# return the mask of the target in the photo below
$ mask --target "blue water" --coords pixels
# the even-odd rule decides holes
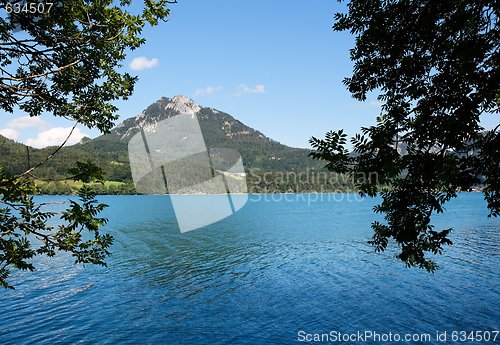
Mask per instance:
[[[183,234],[179,233],[168,196],[106,196],[99,198],[111,206],[104,213],[111,220],[105,229],[116,238],[108,268],[75,266],[71,258],[62,256],[57,259],[36,259],[37,271],[33,273],[15,272],[11,281],[18,289],[0,291],[0,344],[100,343],[105,344],[288,344],[297,342],[300,330],[309,334],[335,331],[348,333],[370,330],[381,333],[435,333],[439,331],[483,331],[500,330],[500,220],[488,218],[482,195],[478,193],[464,193],[450,203],[445,215],[435,218],[436,227],[454,227],[451,238],[455,244],[435,259],[441,268],[433,275],[418,269],[408,269],[394,257],[394,248],[384,253],[377,253],[366,243],[371,235],[370,222],[380,217],[371,212],[376,200],[361,200],[353,194],[322,195],[253,196],[246,206],[233,216],[204,228]],[[65,197],[39,197],[40,200],[65,200]]]

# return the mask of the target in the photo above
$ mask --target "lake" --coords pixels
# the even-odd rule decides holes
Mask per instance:
[[[108,268],[76,265],[70,257],[62,256],[57,259],[37,258],[35,273],[15,272],[10,282],[18,289],[0,291],[0,344],[98,343],[103,344],[288,344],[313,339],[314,334],[348,334],[369,331],[379,334],[433,334],[446,331],[449,342],[452,332],[500,330],[500,219],[487,219],[486,205],[481,193],[463,193],[447,205],[447,212],[433,219],[437,228],[454,227],[451,235],[454,245],[447,248],[444,254],[435,258],[440,268],[434,275],[416,268],[408,269],[394,257],[396,250],[393,245],[386,253],[376,253],[367,243],[372,233],[369,223],[381,217],[371,212],[378,200],[361,198],[354,194],[306,195],[251,195],[248,203],[234,215],[204,228],[185,233],[179,232],[168,196],[101,196],[99,200],[111,205],[103,214],[111,220],[104,229],[115,237]],[[67,200],[64,196],[46,196],[36,200]]]

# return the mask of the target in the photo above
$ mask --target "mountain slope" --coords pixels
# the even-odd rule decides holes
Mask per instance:
[[[240,152],[246,169],[259,169],[263,171],[279,171],[300,170],[319,165],[308,156],[309,150],[289,147],[267,137],[262,133],[245,125],[230,115],[212,108],[203,108],[184,96],[176,96],[172,98],[162,98],[152,104],[141,113],[124,121],[112,130],[111,134],[102,136],[81,145],[92,150],[110,152],[114,152],[116,161],[124,160],[129,161],[123,156],[126,156],[128,140],[135,134],[139,132],[141,128],[182,113],[197,115],[206,144],[208,148],[217,147],[234,149]]]
[[[143,127],[182,113],[193,114],[197,115],[206,144],[208,148],[217,147],[234,149],[240,152],[246,169],[258,169],[263,172],[270,171],[302,171],[309,167],[318,167],[319,164],[308,157],[309,150],[288,147],[269,138],[262,133],[245,125],[228,114],[212,108],[201,107],[185,96],[176,96],[172,98],[163,97],[148,107],[137,116],[127,119],[111,130],[110,134],[101,136],[97,138],[84,140],[79,144],[64,148],[52,159],[37,171],[37,175],[44,178],[58,176],[64,176],[65,172],[78,160],[91,160],[103,168],[110,180],[127,181],[131,179],[128,157],[128,140]],[[26,146],[12,141],[2,137],[0,141],[0,165],[4,166],[6,170],[16,173],[23,171],[28,166]],[[40,161],[51,152],[53,148],[38,149],[30,148],[30,165],[32,166]]]

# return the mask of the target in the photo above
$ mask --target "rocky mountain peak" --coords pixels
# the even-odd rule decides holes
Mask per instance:
[[[193,115],[197,113],[201,110],[201,107],[188,97],[181,95],[175,95],[166,105],[165,109],[171,109],[179,113]]]
[[[172,98],[162,97],[148,107],[142,112],[136,116],[125,120],[116,127],[113,132],[119,135],[123,141],[127,139],[141,128],[148,126],[171,116],[174,116],[180,114],[187,114],[193,116],[197,114],[202,108],[191,99],[182,95],[177,95]]]

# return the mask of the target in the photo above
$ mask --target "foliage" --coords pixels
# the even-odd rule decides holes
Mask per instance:
[[[0,203],[7,207],[0,208],[0,284],[9,288],[13,288],[7,281],[10,267],[25,270],[32,270],[36,268],[28,261],[38,254],[52,256],[56,255],[56,250],[70,252],[75,258],[75,263],[91,263],[105,265],[103,260],[109,253],[107,249],[112,244],[112,236],[105,234],[100,234],[99,227],[108,221],[104,218],[95,217],[108,205],[98,203],[95,199],[96,194],[87,186],[82,187],[78,194],[81,204],[70,200],[70,207],[62,213],[61,218],[64,222],[56,229],[46,224],[50,219],[58,215],[54,212],[45,211],[46,204],[36,204],[31,195],[34,191],[34,186],[30,179],[15,178],[0,170],[0,192],[2,196]],[[92,232],[93,239],[83,240],[84,231]]]
[[[68,172],[74,180],[79,180],[87,183],[92,182],[97,182],[104,183],[104,174],[101,168],[94,165],[91,161],[83,162],[77,161],[75,167],[70,169]]]
[[[358,183],[359,190],[371,196],[380,193],[384,201],[373,210],[385,215],[386,224],[373,222],[374,235],[371,242],[379,252],[385,250],[391,238],[402,248],[398,257],[409,266],[418,266],[433,272],[437,266],[427,255],[441,253],[445,245],[452,244],[448,237],[451,229],[435,230],[430,216],[444,211],[444,204],[456,196],[457,191],[465,191],[481,182],[491,216],[498,216],[500,211],[500,152],[499,126],[486,132],[480,125],[480,115],[498,117],[499,109],[500,82],[499,67],[500,55],[498,22],[500,7],[493,1],[399,1],[363,0],[348,2],[348,13],[338,13],[333,28],[338,31],[349,31],[356,36],[355,47],[349,52],[354,64],[353,75],[343,81],[355,99],[365,101],[369,92],[376,92],[382,105],[377,125],[365,128],[351,140],[353,152],[349,154],[346,145],[346,135],[341,131],[328,133],[325,140],[312,137],[313,158],[328,161],[327,167],[334,171],[377,176],[364,179]],[[391,185],[391,190],[382,189],[380,185]]]
[[[131,6],[131,0],[71,1],[55,1],[53,7],[46,6],[44,11],[13,11],[8,15],[0,18],[0,109],[8,113],[22,112],[30,116],[49,114],[73,120],[77,123],[108,133],[117,117],[113,100],[126,99],[131,95],[137,78],[120,71],[127,52],[141,46],[145,40],[140,34],[147,23],[154,26],[169,15],[168,0],[147,0],[139,13],[132,13],[138,8]],[[99,229],[107,220],[96,216],[107,206],[96,202],[96,192],[84,184],[78,193],[79,202],[71,201],[68,209],[61,214],[61,224],[56,230],[47,222],[57,215],[44,209],[46,205],[36,204],[31,196],[37,191],[32,180],[57,153],[61,153],[62,143],[60,147],[37,151],[34,158],[28,149],[18,155],[10,155],[20,149],[17,145],[10,145],[11,152],[1,152],[7,160],[0,165],[0,237],[0,283],[5,287],[12,287],[7,281],[11,267],[26,270],[36,269],[31,261],[35,255],[44,254],[52,257],[59,251],[71,252],[77,263],[104,264],[112,238],[108,235],[101,234]],[[73,179],[84,182],[103,181],[104,173],[93,163],[79,161],[74,168],[62,164],[49,167],[46,172],[57,186],[57,179],[68,171]],[[26,0],[27,8],[32,4],[40,4],[35,0]],[[10,1],[0,1],[0,6],[3,10]],[[88,153],[76,157],[80,159],[90,157]],[[37,163],[31,166],[30,157]]]
[[[11,113],[17,108],[31,116],[39,116],[44,112],[74,120],[89,127],[95,127],[104,132],[112,128],[113,122],[117,117],[115,113],[117,109],[110,102],[119,98],[126,99],[130,96],[137,78],[118,71],[127,51],[136,49],[144,43],[144,39],[139,35],[147,22],[155,26],[159,19],[165,19],[170,12],[165,6],[169,1],[147,1],[142,13],[139,15],[126,11],[132,0],[121,0],[121,6],[116,6],[112,0],[92,1],[72,1],[56,2],[49,12],[37,13],[11,13],[7,19],[0,18],[0,62],[2,97],[0,101],[0,108]],[[7,1],[0,1],[1,8],[5,8]],[[31,0],[27,4],[39,2]]]

